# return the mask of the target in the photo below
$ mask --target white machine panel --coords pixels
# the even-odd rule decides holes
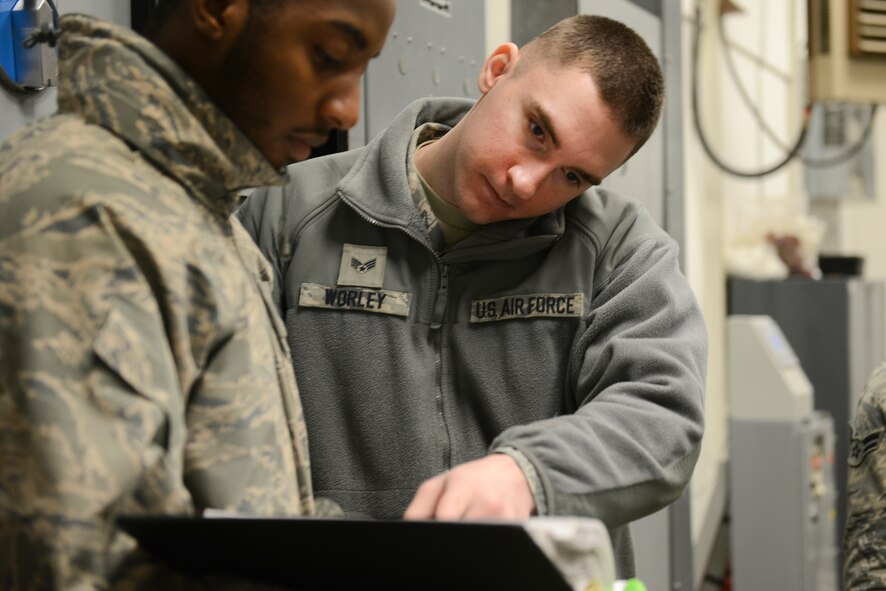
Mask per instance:
[[[813,411],[813,389],[794,352],[781,330],[769,316],[750,316],[738,315],[729,317],[728,325],[730,402],[732,419],[770,421],[799,421],[809,418]]]

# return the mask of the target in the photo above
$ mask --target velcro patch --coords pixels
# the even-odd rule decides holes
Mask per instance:
[[[581,317],[583,312],[583,293],[566,294],[556,293],[543,294],[535,294],[515,295],[489,299],[475,300],[471,302],[470,323],[480,323],[505,320],[546,317]]]
[[[885,430],[881,428],[863,438],[856,438],[853,432],[851,439],[848,462],[850,466],[858,466],[862,463],[866,456],[879,447],[881,441]]]
[[[386,314],[405,317],[409,315],[410,299],[410,293],[353,287],[328,286],[310,283],[304,283],[300,288],[299,307],[306,307],[340,310],[350,310]]]
[[[383,285],[387,254],[387,247],[362,246],[344,243],[342,249],[342,255],[337,285],[379,288]]]

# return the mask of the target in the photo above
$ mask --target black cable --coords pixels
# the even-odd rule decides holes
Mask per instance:
[[[738,74],[732,54],[733,42],[727,37],[724,25],[724,14],[718,16],[718,32],[726,65],[735,86],[746,107],[751,113],[766,136],[781,149],[788,150],[788,146],[782,141],[767,123],[749,95]],[[878,104],[872,104],[868,121],[858,140],[843,152],[837,155],[821,159],[813,158],[800,153],[802,160],[806,165],[818,168],[830,167],[848,161],[857,155],[864,147],[872,132]]]
[[[13,95],[23,97],[36,95],[43,90],[43,88],[37,89],[28,88],[19,84],[9,76],[5,69],[0,65],[0,86]]]
[[[768,138],[782,150],[788,150],[788,147],[767,123],[760,112],[757,108],[740,78],[733,58],[732,51],[733,45],[731,41],[727,38],[724,23],[724,15],[720,14],[717,20],[719,37],[725,62],[730,75],[737,90],[744,103]]]
[[[743,178],[758,178],[766,176],[779,170],[789,163],[801,150],[807,133],[810,110],[809,105],[804,111],[804,116],[802,126],[793,146],[783,159],[765,169],[754,171],[739,170],[728,164],[717,155],[710,144],[701,124],[699,100],[699,79],[700,41],[702,28],[701,5],[702,0],[696,0],[695,23],[693,38],[691,77],[693,122],[702,147],[710,159],[722,170],[730,174]]]

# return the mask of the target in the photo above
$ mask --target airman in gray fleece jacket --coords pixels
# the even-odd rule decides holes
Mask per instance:
[[[622,25],[595,16],[569,19],[523,50],[504,44],[487,61],[480,76],[481,100],[429,99],[415,102],[365,148],[295,165],[289,186],[256,191],[238,214],[277,272],[276,298],[285,318],[311,440],[313,482],[319,494],[336,500],[344,509],[383,518],[525,518],[532,514],[592,516],[600,519],[611,529],[621,578],[634,573],[627,523],[669,505],[681,494],[692,473],[702,438],[706,335],[696,300],[679,269],[677,246],[637,203],[592,186],[626,160],[654,128],[661,106],[661,70],[644,44]],[[556,48],[590,42],[599,54],[587,64],[556,61]],[[613,74],[613,56],[626,56]]]

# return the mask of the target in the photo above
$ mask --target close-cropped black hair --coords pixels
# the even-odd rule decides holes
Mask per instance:
[[[146,37],[150,39],[154,38],[160,30],[176,12],[184,7],[186,0],[157,0],[156,4],[150,13],[148,21],[141,32]],[[250,0],[250,8],[255,11],[263,10],[279,4],[287,0]]]
[[[170,15],[180,8],[183,3],[183,0],[157,0],[156,4],[151,11],[147,22],[141,32],[145,36],[149,38],[153,38],[159,30],[169,19]]]

